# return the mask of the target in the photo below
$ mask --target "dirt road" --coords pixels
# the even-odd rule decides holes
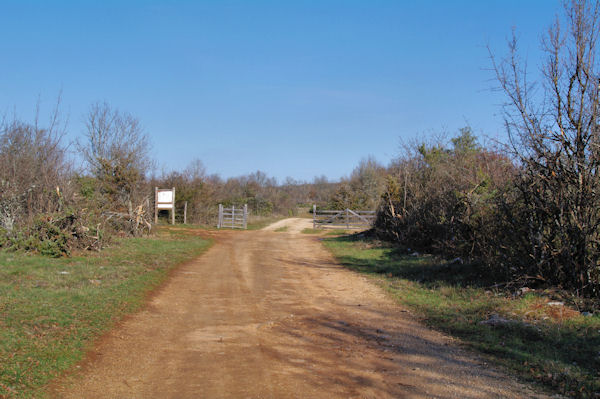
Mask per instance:
[[[73,398],[430,398],[511,398],[540,397],[456,347],[451,340],[420,325],[406,312],[393,303],[375,286],[363,277],[339,267],[316,239],[302,234],[255,230],[254,232],[213,232],[216,243],[209,251],[195,261],[180,268],[150,302],[145,310],[133,316],[102,340],[80,371],[60,384],[56,391],[56,397]]]
[[[313,229],[313,223],[312,219],[302,218],[288,218],[276,222],[264,228],[263,231],[277,231],[278,229],[285,228],[285,232],[293,234],[300,233],[305,229]]]

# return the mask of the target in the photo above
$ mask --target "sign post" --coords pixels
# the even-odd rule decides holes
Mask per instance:
[[[171,223],[175,225],[175,188],[167,189],[158,189],[158,187],[155,187],[155,224],[159,223],[158,222],[158,210],[169,210],[171,213]]]

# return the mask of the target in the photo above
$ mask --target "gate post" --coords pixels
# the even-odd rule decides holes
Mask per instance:
[[[350,226],[349,225],[349,214],[348,209],[347,207],[345,211],[346,225],[346,226],[348,230]]]
[[[175,187],[172,188],[173,195],[172,193],[173,198],[173,202],[171,218],[172,225],[176,224],[175,223]]]
[[[223,205],[221,204],[219,204],[218,213],[218,222],[217,227],[219,230],[222,226],[223,214]]]
[[[235,207],[236,206],[232,205],[232,217],[231,215],[232,223],[232,229],[236,228],[235,227]]]
[[[313,230],[316,229],[316,204],[313,204]]]
[[[158,209],[157,205],[158,201],[158,187],[155,187],[155,192],[154,209],[155,207],[154,214],[154,223],[157,224],[158,224]]]
[[[248,216],[247,208],[247,204],[244,204],[243,215],[243,228],[246,229],[247,229],[247,214]]]

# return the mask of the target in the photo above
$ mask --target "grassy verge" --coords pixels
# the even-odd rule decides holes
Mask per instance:
[[[278,221],[287,218],[284,216],[259,216],[251,215],[248,217],[247,230],[258,230]]]
[[[310,228],[306,228],[300,231],[302,232],[300,233],[305,234],[319,234],[323,231],[322,230]]]
[[[290,226],[283,226],[274,230],[276,232],[284,232],[288,231],[289,227]]]
[[[411,256],[398,253],[395,249],[375,241],[356,240],[351,237],[325,238],[324,243],[344,266],[356,271],[370,275],[400,302],[422,318],[428,325],[461,339],[466,345],[483,353],[492,360],[527,380],[537,382],[554,391],[571,397],[588,398],[600,398],[600,315],[587,316],[569,307],[554,303],[557,293],[549,291],[522,290],[517,293],[504,292],[492,289],[494,278],[492,274],[483,272],[472,265],[448,264],[431,257]],[[499,323],[488,323],[494,314]]]
[[[306,234],[314,234],[326,236],[338,236],[348,234],[348,231],[344,230],[339,230],[335,229],[331,230],[320,229],[306,228],[301,231],[301,233]]]
[[[184,235],[188,234],[192,231],[213,231],[218,230],[217,225],[193,224],[182,224],[184,223],[172,225],[164,223],[166,224],[160,225],[159,224],[159,228],[169,230],[171,234],[175,234],[175,232],[179,230],[183,230]]]
[[[98,254],[56,259],[17,253],[0,252],[0,360],[0,397],[22,398],[29,397],[44,397],[43,386],[55,377],[81,359],[94,340],[125,315],[139,309],[149,291],[162,282],[173,267],[198,255],[210,245],[209,241],[181,232],[172,232],[167,228],[162,228],[153,238],[126,239]]]

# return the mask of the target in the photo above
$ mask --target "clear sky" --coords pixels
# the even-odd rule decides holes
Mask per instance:
[[[332,179],[348,175],[361,158],[371,155],[385,164],[399,152],[400,141],[421,137],[429,132],[454,132],[469,122],[477,134],[504,137],[499,105],[504,99],[489,89],[494,87],[486,45],[503,55],[512,26],[517,28],[523,49],[535,71],[540,37],[561,7],[558,0],[394,1],[363,0],[265,1],[54,1],[0,0],[0,110],[31,120],[39,97],[43,116],[49,114],[58,95],[62,91],[62,112],[69,117],[68,140],[83,133],[83,116],[92,102],[105,101],[138,117],[152,140],[155,159],[164,169],[183,169],[193,158],[201,159],[209,172],[228,177],[260,170],[281,180],[288,176],[307,181],[322,173]]]

